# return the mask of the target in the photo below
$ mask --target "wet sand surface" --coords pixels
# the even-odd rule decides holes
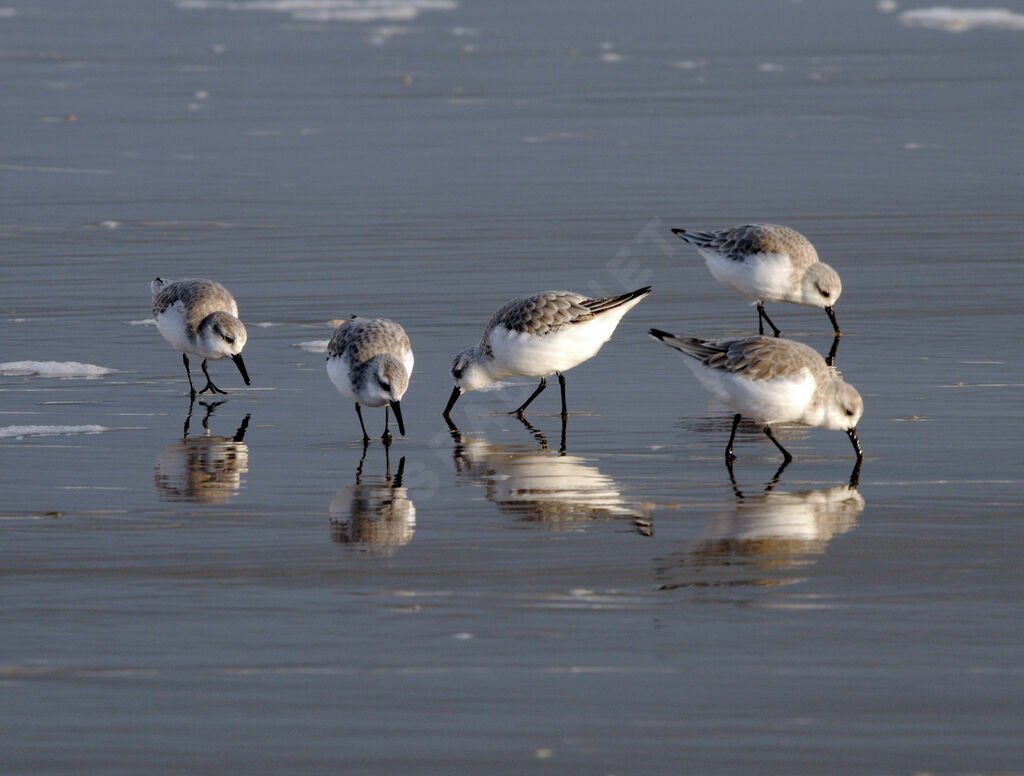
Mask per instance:
[[[6,124],[0,163],[0,704],[4,773],[644,773],[1012,773],[1022,769],[1022,443],[1020,140],[1024,31],[995,27],[953,34],[865,4],[626,6],[410,3],[363,22],[288,13],[284,4],[108,1],[84,5],[50,2],[0,9]],[[755,424],[740,426],[733,483],[722,459],[732,412],[711,400],[679,359],[645,334],[649,327],[711,338],[753,332],[757,312],[711,277],[698,254],[669,230],[716,228],[752,221],[782,222],[802,231],[843,278],[837,367],[864,397],[863,464],[852,487],[853,451],[842,433],[790,427],[778,435],[796,459],[775,478],[782,458]],[[535,388],[526,378],[458,401],[453,436],[442,420],[452,356],[476,343],[490,314],[510,297],[551,287],[614,295],[649,283],[654,287],[597,357],[566,374],[569,415],[563,439],[555,381],[520,421],[507,414]],[[336,320],[355,314],[395,318],[411,336],[417,364],[402,407],[408,436],[363,450],[353,406],[330,385],[320,350]],[[149,281],[154,277],[214,277],[234,292],[248,330],[249,389],[228,360],[209,363],[226,396],[189,401],[180,357],[151,325]],[[832,329],[821,310],[771,303],[767,310],[786,335],[827,353]],[[368,430],[380,434],[381,410],[365,409]]]

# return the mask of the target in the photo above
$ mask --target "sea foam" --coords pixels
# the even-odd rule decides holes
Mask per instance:
[[[47,361],[34,361],[26,360],[20,361],[0,363],[0,374],[9,375],[32,375],[46,377],[71,378],[96,378],[115,373],[117,370],[95,365],[71,361],[67,362]]]
[[[326,352],[329,344],[329,340],[315,340],[311,341],[305,341],[294,344],[293,347],[297,347],[307,352],[322,353]]]
[[[111,429],[98,425],[21,425],[0,427],[0,439],[7,438],[19,438],[31,436],[44,436],[100,433]]]
[[[274,12],[287,14],[296,21],[333,22],[408,21],[416,18],[424,11],[453,11],[459,6],[455,0],[175,0],[178,8],[192,10],[212,10]]]
[[[979,28],[1013,30],[1024,30],[1024,15],[1002,8],[971,8],[931,7],[933,8],[906,10],[899,15],[900,22],[907,26],[928,28],[957,33]]]

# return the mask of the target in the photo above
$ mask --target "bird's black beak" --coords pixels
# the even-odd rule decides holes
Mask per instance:
[[[452,408],[461,394],[461,388],[456,385],[451,394],[442,416],[447,419]]]
[[[828,306],[824,308],[827,315],[828,315],[829,319],[833,326],[836,336],[839,336],[841,333],[837,323],[836,317],[832,306]]]
[[[248,387],[251,383],[248,374],[240,353],[231,357],[243,377],[244,382]]]
[[[851,441],[856,453],[858,461],[862,460],[863,455],[855,427],[847,430],[847,434]]]
[[[405,431],[404,424],[400,408],[400,401],[392,401],[390,405],[394,413],[401,434],[405,437]]]

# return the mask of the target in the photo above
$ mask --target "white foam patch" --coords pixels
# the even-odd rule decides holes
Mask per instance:
[[[71,378],[96,378],[115,373],[117,370],[95,365],[71,361],[67,362],[47,361],[17,361],[0,363],[0,374],[9,375],[32,375],[46,377]]]
[[[329,344],[329,340],[316,340],[312,341],[306,341],[294,344],[293,347],[296,347],[308,352],[325,353],[327,350]]]
[[[272,12],[286,14],[296,21],[313,22],[346,22],[407,21],[415,19],[424,11],[450,11],[458,8],[457,0],[176,0],[175,4],[178,8],[190,10],[213,10],[261,12]]]
[[[31,436],[44,436],[86,434],[94,434],[112,430],[104,426],[94,425],[21,425],[0,427],[0,438],[21,438]]]
[[[126,322],[128,325],[135,326],[155,326],[156,322],[155,318],[150,318],[148,319],[130,320]]]
[[[985,29],[1024,30],[1024,15],[1002,8],[970,8],[934,7],[933,8],[908,10],[899,14],[899,21],[906,26],[943,30],[947,32],[959,33],[981,28]]]

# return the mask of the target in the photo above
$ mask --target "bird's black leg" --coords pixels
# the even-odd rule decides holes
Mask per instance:
[[[559,452],[562,456],[566,454],[566,442],[567,420],[567,415],[563,414],[561,417],[561,431]]]
[[[824,308],[833,326],[836,337],[838,338],[841,334],[836,318],[833,308],[830,306]]]
[[[772,321],[768,316],[764,308],[763,303],[759,302],[757,306],[759,317],[759,334],[764,334],[762,319],[764,323],[766,321],[773,331],[773,336],[778,337],[781,335],[781,331]]]
[[[834,338],[831,348],[825,360],[827,365],[831,367],[834,367],[838,347],[840,340],[838,333]]]
[[[521,416],[525,409],[546,387],[546,378],[541,376],[539,385],[536,389],[522,405],[511,413],[512,414]]]
[[[190,399],[194,400],[196,393],[190,374],[189,361],[187,357],[187,354],[183,352],[182,355],[184,365],[188,379],[190,387]]]
[[[738,413],[734,415],[729,441],[725,453],[725,457],[727,464],[730,464],[736,457],[733,451],[733,445],[736,431],[741,419],[741,414]]]
[[[567,417],[567,411],[565,393],[565,379],[563,373],[556,373],[559,381],[561,396],[561,413],[563,420]]]
[[[205,393],[208,391],[212,393],[222,394],[226,394],[227,392],[216,387],[211,380],[207,370],[207,360],[203,359],[201,367],[203,372],[207,379],[207,382],[203,389],[199,391],[199,395]]]
[[[768,437],[775,445],[783,455],[787,465],[792,460],[792,456],[781,444],[775,437],[772,432],[770,426],[765,425],[763,429],[765,433]]]
[[[385,428],[383,433],[381,439],[385,446],[389,446],[392,441],[392,436],[389,430],[389,406],[385,404]]]
[[[364,444],[369,441],[369,437],[366,431],[361,412],[360,404],[356,401],[355,407],[362,431]]]
[[[856,454],[858,462],[862,461],[863,455],[855,427],[847,431],[847,434],[850,439]]]

